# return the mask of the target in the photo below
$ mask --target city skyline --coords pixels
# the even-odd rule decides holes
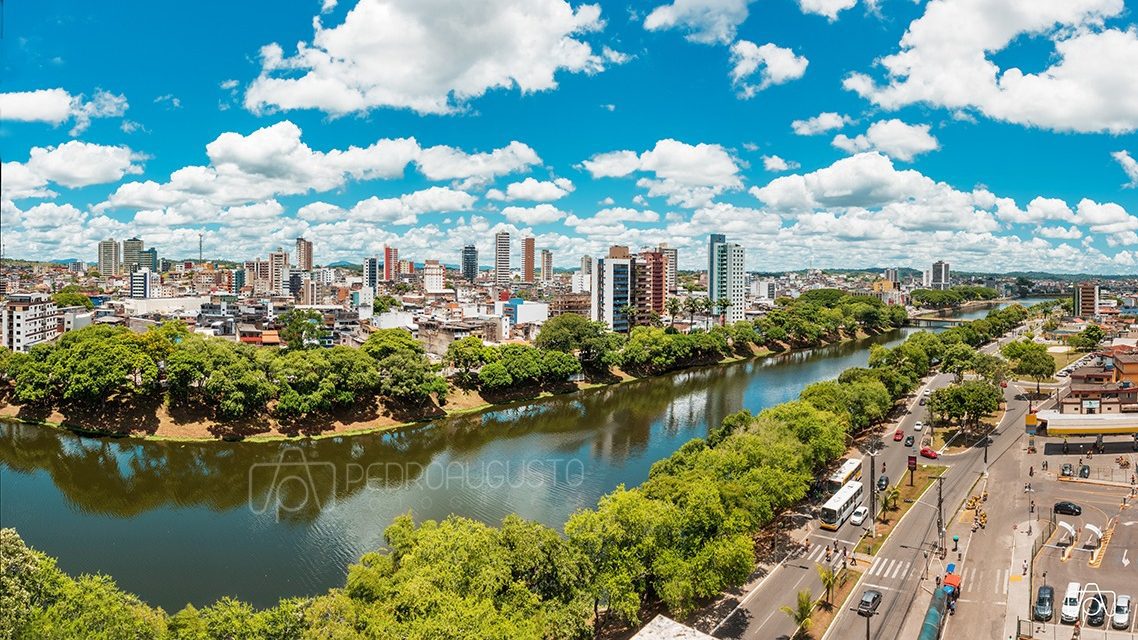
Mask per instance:
[[[2,208],[5,258],[94,260],[98,241],[139,237],[164,257],[196,256],[199,232],[207,256],[239,261],[311,240],[316,264],[360,260],[395,245],[408,257],[452,264],[470,243],[488,265],[498,231],[551,251],[556,269],[573,268],[582,255],[605,255],[609,245],[678,247],[680,270],[708,264],[706,235],[722,231],[745,249],[748,270],[929,265],[942,257],[961,271],[1129,274],[1138,272],[1138,146],[1132,134],[1138,125],[1138,38],[1126,3],[1080,0],[995,25],[970,3],[791,2],[648,5],[643,12],[550,0],[528,4],[527,23],[497,34],[493,22],[509,1],[472,18],[460,39],[415,6],[390,0],[289,6],[266,19],[267,5],[243,5],[220,27],[204,13],[151,7],[143,17],[178,24],[170,33],[129,33],[148,55],[126,57],[92,47],[93,39],[125,30],[127,8],[62,4],[47,10],[8,6],[6,18],[29,34],[5,63],[14,72],[0,98],[0,131],[5,141]],[[350,47],[342,34],[368,28],[381,7],[417,26],[447,71],[431,72],[427,58],[398,59],[421,80],[411,83],[381,74],[340,75],[318,55],[338,56],[374,71],[398,60],[392,49]],[[950,13],[970,25],[950,49],[963,60],[975,50],[990,50],[981,69],[963,65],[944,80],[924,33],[941,25]],[[196,38],[203,20],[225,32],[208,51]],[[521,242],[513,242],[510,263],[524,264]],[[1091,73],[1097,60],[1111,60],[1105,72]],[[312,91],[319,82],[341,83],[328,91]],[[310,57],[297,56],[296,42],[306,42]],[[1017,47],[1017,37],[1043,46]]]

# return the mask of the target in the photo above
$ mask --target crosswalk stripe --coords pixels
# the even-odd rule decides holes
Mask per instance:
[[[907,567],[907,564],[899,560],[896,567],[890,575],[890,579],[893,579],[897,577],[901,570],[903,568]]]
[[[867,573],[870,575],[875,575],[877,567],[879,566],[882,561],[882,557],[875,557]]]
[[[892,559],[888,559],[888,564],[883,565],[881,570],[878,575],[883,578],[888,577],[889,572],[891,571],[896,561],[897,560]]]

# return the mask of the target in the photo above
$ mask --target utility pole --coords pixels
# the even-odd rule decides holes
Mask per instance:
[[[943,554],[945,548],[943,514],[943,497],[942,492],[943,480],[943,476],[937,476],[937,484],[938,488],[937,493],[937,504],[938,516],[937,520],[938,538],[941,550]]]
[[[876,536],[876,486],[875,473],[876,451],[872,450],[869,452],[870,460],[870,499],[871,503],[870,516],[870,532],[871,546]]]

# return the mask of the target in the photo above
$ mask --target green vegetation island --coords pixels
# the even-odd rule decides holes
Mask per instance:
[[[164,323],[140,334],[121,327],[98,325],[67,333],[54,342],[34,346],[27,354],[0,350],[0,417],[66,428],[83,433],[129,435],[167,439],[272,438],[370,432],[431,420],[453,413],[472,411],[693,367],[818,346],[895,329],[907,321],[906,311],[868,296],[852,296],[835,289],[819,289],[795,299],[780,298],[776,307],[758,320],[703,327],[684,334],[669,326],[641,326],[626,335],[609,332],[604,325],[570,313],[547,321],[534,345],[485,346],[477,337],[453,342],[441,363],[432,363],[410,333],[401,329],[375,330],[360,348],[315,346],[320,324],[312,311],[295,309],[284,316],[281,333],[286,349],[264,348],[193,334],[179,322]],[[696,309],[677,308],[671,317],[697,313]]]
[[[399,517],[384,531],[385,548],[365,554],[349,569],[345,584],[315,597],[288,598],[262,611],[228,597],[201,609],[189,605],[172,615],[118,589],[110,577],[98,575],[67,576],[49,556],[27,547],[12,528],[0,532],[0,638],[210,640],[274,638],[278,640],[436,638],[594,638],[635,627],[649,613],[664,609],[681,619],[726,590],[743,584],[755,568],[760,533],[782,512],[808,497],[813,483],[847,452],[850,441],[872,431],[936,366],[957,374],[960,385],[936,392],[932,401],[941,417],[967,425],[999,405],[998,379],[1021,362],[999,362],[976,349],[1054,304],[1045,302],[1028,310],[1016,304],[937,334],[917,331],[895,348],[873,346],[867,367],[846,369],[837,379],[808,385],[798,398],[753,415],[745,410],[729,416],[705,438],[692,439],[670,456],[655,463],[640,488],[617,487],[594,507],[576,512],[560,531],[510,515],[496,527],[458,516],[416,524],[410,514]],[[1033,349],[1022,345],[1007,352],[1018,359],[1030,359]],[[631,361],[666,368],[670,360],[638,357]]]

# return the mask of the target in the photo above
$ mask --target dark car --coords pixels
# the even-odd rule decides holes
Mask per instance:
[[[1057,514],[1063,514],[1075,516],[1081,515],[1082,510],[1080,506],[1072,502],[1066,501],[1061,501],[1054,504],[1053,511]]]
[[[1033,612],[1034,619],[1038,621],[1050,621],[1053,616],[1054,592],[1054,588],[1049,585],[1044,585],[1039,587],[1037,593],[1037,597]]]
[[[881,475],[877,480],[877,489],[880,491],[884,491],[889,485],[889,477],[886,475]]]
[[[1085,605],[1087,614],[1086,620],[1088,625],[1093,626],[1101,626],[1104,624],[1107,610],[1105,598],[1101,593],[1095,593],[1088,599],[1088,603]]]
[[[926,405],[926,399],[925,397],[921,397],[919,401],[919,405],[923,406]]]
[[[1084,464],[1079,467],[1078,474],[1080,478],[1089,478],[1090,474],[1090,469],[1089,465]]]
[[[914,442],[914,436],[910,435],[906,437],[904,442],[904,446],[909,447],[913,446]]]
[[[866,590],[863,594],[857,608],[858,615],[869,617],[873,615],[881,602],[882,596],[880,592],[875,590]]]
[[[1074,473],[1073,465],[1069,463],[1062,464],[1061,476],[1066,477],[1073,477]]]

